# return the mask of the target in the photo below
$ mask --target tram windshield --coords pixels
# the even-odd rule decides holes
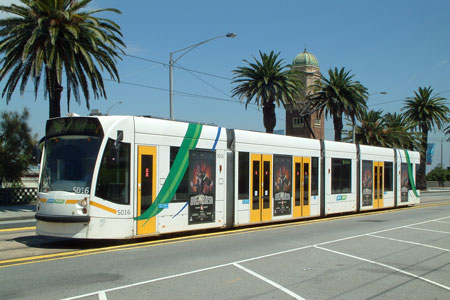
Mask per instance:
[[[94,136],[62,136],[48,139],[45,143],[45,155],[43,163],[43,169],[40,190],[41,192],[60,191],[72,192],[78,194],[89,194],[91,185],[93,171],[102,139]]]
[[[71,192],[79,194],[89,194],[92,179],[93,171],[102,139],[94,136],[62,136],[48,139],[45,144],[45,154],[43,164],[43,170],[40,188],[40,192],[61,191]]]

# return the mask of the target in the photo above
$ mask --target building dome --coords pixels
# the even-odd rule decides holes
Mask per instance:
[[[292,65],[295,66],[308,66],[319,67],[318,61],[316,57],[312,54],[306,51],[306,49],[301,53],[297,55],[293,61]]]

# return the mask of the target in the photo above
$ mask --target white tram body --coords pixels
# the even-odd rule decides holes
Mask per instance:
[[[234,225],[245,225],[258,222],[277,221],[303,217],[320,216],[320,200],[318,194],[320,188],[318,179],[311,192],[311,180],[307,179],[312,170],[312,160],[316,161],[316,179],[320,178],[318,163],[320,156],[320,141],[318,140],[238,130],[233,130],[229,137],[233,142],[231,146],[235,159],[234,170],[236,170],[234,180],[234,188],[233,198],[235,203],[234,216]],[[256,173],[262,174],[259,177]]]
[[[310,139],[223,128],[217,126],[132,116],[94,116],[59,118],[48,120],[41,164],[36,232],[40,235],[76,238],[121,239],[141,237],[176,232],[247,225],[288,220],[417,204],[420,200],[414,186],[416,171],[420,158],[417,152]]]
[[[343,143],[331,141],[324,141],[324,188],[324,198],[323,214],[326,215],[347,212],[357,212],[356,199],[356,173],[357,157],[356,146],[355,144]]]

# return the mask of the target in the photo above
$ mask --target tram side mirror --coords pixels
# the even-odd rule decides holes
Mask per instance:
[[[117,132],[117,136],[113,146],[110,150],[111,163],[114,165],[118,166],[119,164],[120,149],[121,141],[123,141],[123,132],[122,130],[118,130]]]
[[[123,140],[123,130],[119,130],[117,131],[117,135],[114,145],[117,150],[119,147],[120,142],[124,141]]]

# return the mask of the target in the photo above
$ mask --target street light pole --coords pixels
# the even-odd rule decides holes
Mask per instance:
[[[109,115],[109,113],[114,106],[124,103],[121,101],[119,101],[115,103],[109,107],[105,115]]]
[[[170,119],[173,120],[174,120],[173,113],[173,62],[173,52],[170,52],[169,69],[169,88],[170,106]]]
[[[170,112],[170,119],[174,121],[173,112],[173,66],[179,59],[192,50],[197,47],[208,42],[219,38],[226,37],[233,38],[237,36],[235,33],[228,33],[228,34],[217,36],[206,40],[178,50],[171,52],[170,51],[169,66],[169,90]],[[173,55],[182,51],[186,51],[179,56],[179,57],[174,60]]]

